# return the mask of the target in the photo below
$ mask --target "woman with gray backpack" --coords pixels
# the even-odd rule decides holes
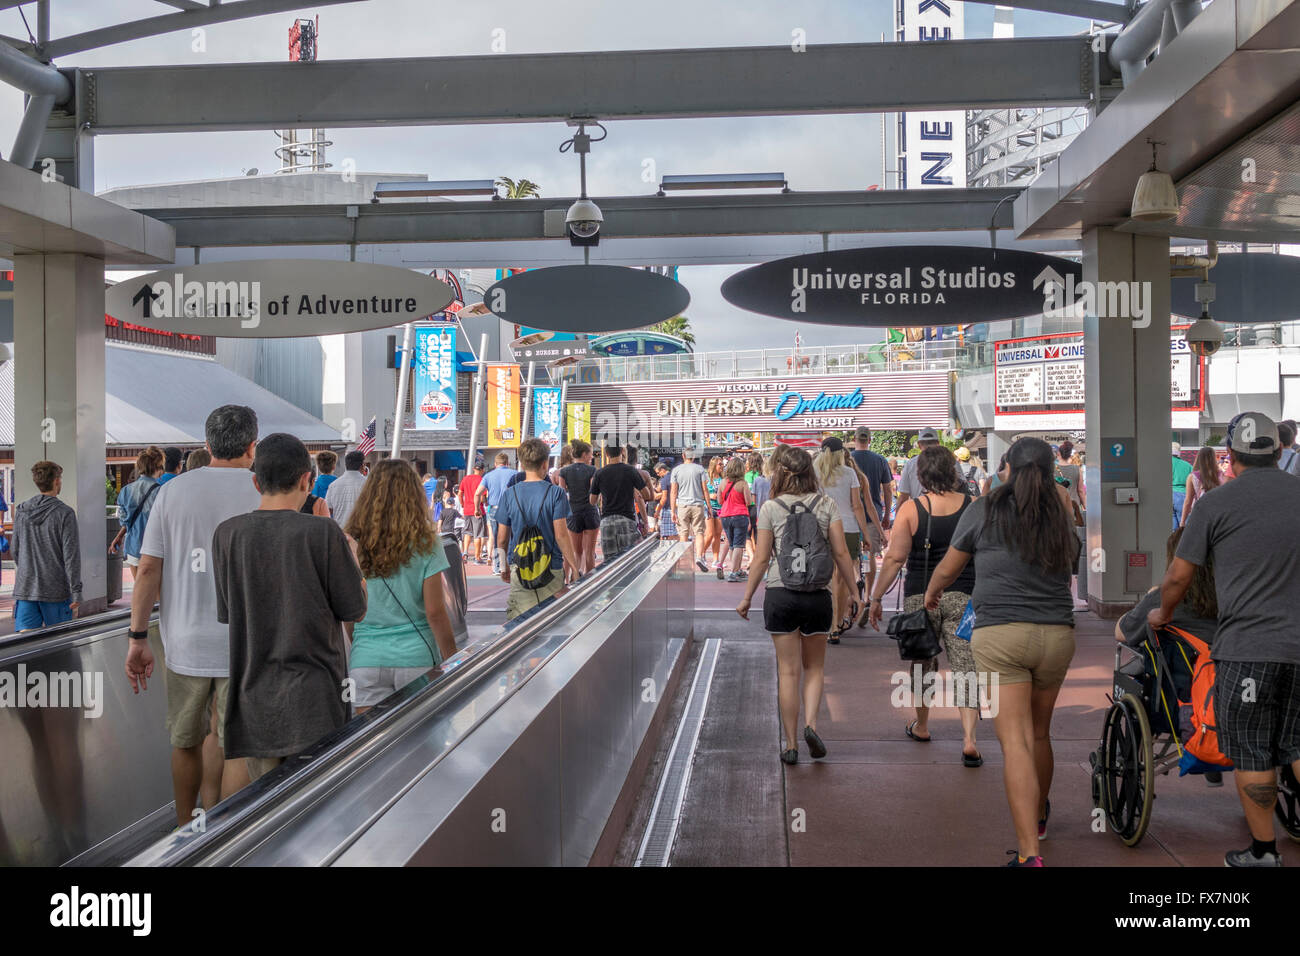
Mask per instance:
[[[823,695],[823,666],[833,613],[830,585],[835,568],[849,581],[854,575],[838,507],[830,497],[819,493],[811,456],[803,450],[779,444],[771,457],[771,496],[758,511],[755,551],[748,574],[746,592],[736,610],[747,621],[751,601],[760,583],[765,581],[764,625],[773,638],[778,670],[778,702],[784,742],[780,760],[790,765],[799,761],[796,730],[800,706],[800,673],[805,723],[803,735],[812,758],[823,758],[828,751],[815,729]]]

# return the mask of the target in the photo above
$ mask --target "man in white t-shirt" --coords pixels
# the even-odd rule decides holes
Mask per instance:
[[[134,586],[126,672],[136,694],[145,689],[154,669],[154,657],[147,635],[153,604],[160,599],[159,628],[165,656],[168,731],[173,750],[171,764],[178,825],[190,825],[200,794],[206,810],[248,783],[245,760],[224,761],[224,718],[229,679],[229,639],[227,626],[218,621],[216,590],[210,555],[214,531],[224,520],[256,509],[261,501],[250,470],[257,438],[257,416],[251,408],[231,404],[212,411],[204,427],[212,464],[176,477],[158,490],[141,548],[141,558]],[[205,744],[211,723],[209,701],[215,704],[217,734],[214,746]]]

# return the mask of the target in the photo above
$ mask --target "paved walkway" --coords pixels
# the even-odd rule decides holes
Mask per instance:
[[[703,610],[735,603],[737,588],[698,576],[696,640],[715,638],[722,642],[672,861],[673,865],[758,865],[985,866],[1002,864],[1015,842],[1003,791],[1002,760],[990,720],[981,721],[978,732],[985,765],[973,770],[961,765],[961,729],[955,708],[931,711],[932,744],[916,743],[903,734],[913,711],[891,706],[891,675],[903,668],[894,643],[876,632],[854,630],[837,646],[828,647],[826,693],[818,728],[830,752],[822,761],[812,761],[802,743],[799,765],[780,764],[774,651],[755,614],[747,624],[732,612]],[[1113,625],[1084,612],[1078,615],[1077,653],[1061,695],[1053,725],[1056,765],[1051,823],[1043,851],[1048,866],[1221,866],[1224,851],[1250,842],[1230,774],[1222,788],[1209,789],[1201,776],[1157,776],[1151,828],[1137,848],[1126,848],[1112,832],[1095,832],[1088,755],[1098,742],[1113,670]]]

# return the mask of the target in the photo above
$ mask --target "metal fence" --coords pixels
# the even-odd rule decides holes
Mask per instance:
[[[761,349],[602,358],[584,362],[579,377],[585,381],[616,382],[676,381],[691,379],[752,378],[798,375],[853,374],[867,372],[925,371],[949,370],[989,363],[984,351],[987,343],[962,343],[954,340],[908,343],[875,343],[867,345],[832,345],[798,349]]]

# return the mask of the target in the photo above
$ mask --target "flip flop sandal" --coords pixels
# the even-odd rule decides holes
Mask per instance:
[[[977,768],[983,765],[982,755],[970,755],[963,753],[962,760],[964,766],[970,768]]]
[[[931,742],[932,737],[928,736],[923,738],[918,736],[913,732],[913,728],[916,724],[918,720],[913,720],[912,722],[906,725],[905,730],[907,736],[915,741],[925,743]]]

